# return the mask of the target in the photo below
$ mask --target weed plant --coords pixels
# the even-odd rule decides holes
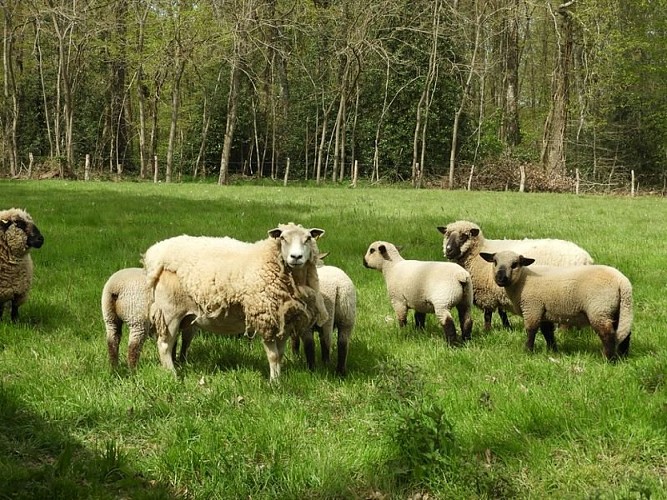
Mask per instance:
[[[667,204],[663,198],[586,196],[318,186],[264,186],[41,181],[0,181],[0,206],[27,208],[45,237],[44,247],[33,252],[35,275],[32,293],[16,324],[0,321],[0,498],[321,498],[603,498],[667,498],[667,251]],[[330,253],[327,263],[344,268],[358,287],[358,319],[350,347],[347,378],[336,377],[332,366],[319,366],[310,374],[303,358],[288,353],[280,383],[268,384],[268,363],[260,342],[203,334],[197,335],[177,379],[160,367],[154,341],[146,341],[137,371],[131,374],[123,361],[117,372],[109,368],[100,309],[100,293],[107,278],[119,268],[140,265],[142,252],[158,240],[180,234],[230,236],[249,241],[261,240],[276,224],[291,221],[327,230],[319,249]],[[400,245],[405,258],[442,260],[442,238],[435,227],[457,219],[476,220],[490,238],[552,237],[573,240],[588,250],[597,262],[618,267],[634,285],[635,319],[629,359],[613,365],[603,361],[600,341],[591,330],[557,332],[560,352],[550,354],[540,338],[532,355],[525,353],[521,318],[512,315],[512,331],[504,330],[496,317],[493,330],[484,332],[481,312],[475,309],[472,341],[460,348],[448,348],[433,317],[428,317],[425,331],[397,327],[381,274],[363,267],[362,258],[369,243],[380,238]],[[120,356],[127,354],[125,333]]]

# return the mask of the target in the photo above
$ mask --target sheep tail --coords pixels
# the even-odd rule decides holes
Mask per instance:
[[[620,294],[619,311],[619,316],[616,334],[618,344],[631,334],[631,328],[633,320],[632,288],[629,281],[625,280],[621,282],[619,289]]]

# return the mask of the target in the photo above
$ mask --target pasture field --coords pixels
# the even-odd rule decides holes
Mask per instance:
[[[616,197],[422,190],[381,187],[303,187],[42,181],[0,181],[0,207],[27,208],[46,239],[43,248],[33,251],[35,277],[31,297],[21,310],[18,324],[10,324],[7,312],[0,324],[0,498],[387,499],[526,498],[667,498],[667,201],[653,197]],[[313,374],[306,369],[305,360],[288,352],[279,384],[268,384],[268,363],[260,342],[202,334],[196,337],[177,379],[160,367],[153,339],[146,342],[136,374],[126,370],[126,332],[121,345],[121,368],[115,373],[109,368],[99,302],[103,283],[118,268],[140,265],[141,253],[157,240],[184,233],[258,240],[279,223],[291,221],[327,230],[319,245],[330,263],[348,272],[358,289],[358,321],[350,347],[347,378],[339,379],[332,368],[319,365]],[[618,267],[634,285],[635,320],[629,359],[612,365],[603,360],[600,341],[591,330],[557,332],[560,353],[548,353],[540,336],[532,356],[522,350],[525,337],[520,317],[511,316],[513,331],[503,330],[496,315],[492,332],[484,332],[481,311],[474,309],[473,341],[462,347],[448,348],[433,317],[428,317],[425,332],[396,326],[381,274],[363,267],[362,258],[369,243],[380,238],[401,245],[404,258],[442,260],[442,237],[435,227],[457,219],[475,220],[489,237],[550,237],[570,239],[587,249],[597,262]]]

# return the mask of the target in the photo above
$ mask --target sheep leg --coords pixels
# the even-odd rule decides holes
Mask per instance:
[[[308,368],[310,371],[314,371],[315,367],[315,353],[314,338],[313,331],[310,329],[302,334],[304,347],[304,351]]]
[[[128,366],[133,370],[135,369],[138,363],[144,341],[148,335],[148,330],[146,325],[128,325],[129,332],[128,355]]]
[[[492,319],[493,309],[484,309],[484,330],[487,331],[491,330],[492,324]]]
[[[119,348],[122,332],[122,322],[118,319],[114,320],[109,320],[105,321],[107,344],[109,359],[112,368],[116,368],[118,366],[119,358]]]
[[[595,324],[591,323],[591,327],[595,330],[603,344],[603,352],[606,359],[613,362],[617,360],[617,347],[615,331],[612,320],[604,320],[602,321],[595,322]]]
[[[173,350],[178,337],[180,322],[180,318],[174,318],[168,323],[163,319],[162,324],[157,324],[155,325],[158,331],[157,342],[157,346],[161,364],[165,368],[172,371],[175,375],[175,368],[172,356]]]
[[[425,329],[426,313],[423,313],[415,311],[414,313],[415,327],[418,329]]]
[[[532,326],[530,327],[526,327],[527,339],[526,338],[525,349],[529,352],[533,352],[534,350],[535,337],[539,326]]]
[[[349,340],[351,332],[349,329],[342,328],[341,330],[340,326],[338,330],[337,353],[337,368],[336,370],[339,376],[345,376],[347,372],[346,368],[346,364],[348,352],[348,348]]]
[[[471,340],[472,324],[472,320],[470,308],[467,306],[457,306],[457,308],[462,335],[462,340],[465,342]]]
[[[19,299],[19,295],[15,295],[11,302],[11,321],[13,322],[17,322],[18,320]]]
[[[191,326],[181,327],[181,334],[182,342],[180,351],[179,360],[181,363],[185,363],[187,359],[187,352],[195,334],[195,329]]]
[[[284,338],[282,339],[269,341],[264,339],[263,343],[269,363],[270,371],[270,382],[274,382],[279,378],[281,370],[281,364],[287,340]]]
[[[445,311],[438,315],[440,319],[443,329],[444,337],[447,342],[450,346],[457,344],[457,335],[454,320],[449,311]]]
[[[404,328],[407,324],[407,319],[408,309],[406,305],[402,302],[398,301],[392,301],[392,306],[395,312],[399,326]]]
[[[508,318],[507,314],[505,310],[499,307],[498,309],[498,313],[501,319],[502,324],[504,328],[509,329],[511,329],[511,324]]]
[[[294,355],[297,356],[299,355],[300,345],[300,340],[301,340],[299,335],[296,334],[291,336],[291,348]]]
[[[328,364],[330,361],[330,356],[331,344],[333,329],[333,323],[330,318],[321,328],[315,328],[319,333],[320,344],[321,352],[321,357],[323,364]]]
[[[544,321],[540,323],[540,329],[544,337],[547,344],[547,348],[554,352],[557,352],[557,346],[555,338],[554,329],[554,323],[552,322]]]
[[[624,358],[628,356],[629,351],[631,332],[629,332],[625,339],[619,343],[617,347],[617,351],[619,356]]]

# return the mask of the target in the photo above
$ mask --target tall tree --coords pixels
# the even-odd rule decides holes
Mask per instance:
[[[551,107],[545,123],[542,144],[541,162],[545,170],[550,173],[563,173],[565,169],[565,137],[568,115],[570,72],[574,39],[573,18],[571,9],[577,0],[570,0],[559,5],[554,13],[549,3],[548,6],[554,21],[557,43],[556,62],[552,79],[552,92]]]

